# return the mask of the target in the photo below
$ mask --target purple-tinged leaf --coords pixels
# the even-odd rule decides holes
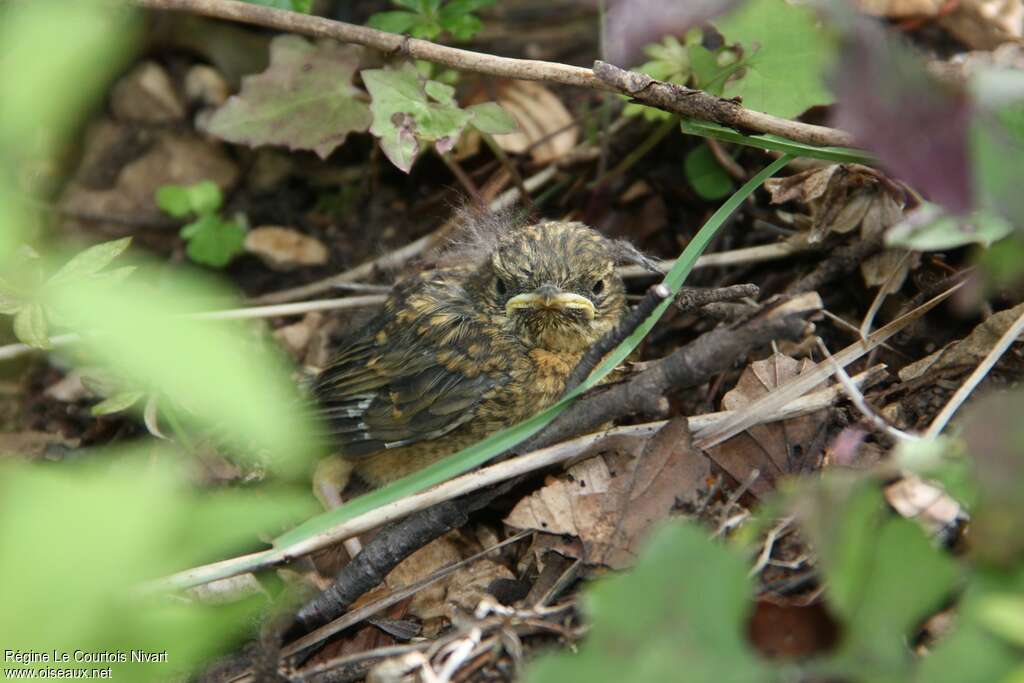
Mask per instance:
[[[244,78],[241,93],[232,97],[214,113],[207,126],[207,132],[227,141],[251,146],[282,145],[294,150],[313,150],[323,159],[343,142],[350,132],[365,132],[371,124],[371,115],[363,92],[351,84],[358,65],[360,49],[325,40],[314,44],[294,34],[276,37],[271,44],[271,64],[264,73]]]
[[[687,0],[683,2],[674,2],[662,0],[613,0],[609,5],[605,18],[604,61],[624,67],[638,63],[642,57],[642,51],[645,45],[659,41],[666,35],[681,36],[691,29],[735,7],[740,0]]]
[[[963,214],[974,208],[975,198],[969,153],[969,131],[973,110],[968,94],[949,83],[940,81],[927,72],[922,61],[909,48],[887,36],[878,24],[863,21],[848,25],[839,65],[831,81],[839,102],[833,124],[854,134],[860,144],[876,154],[889,171],[952,213]]]

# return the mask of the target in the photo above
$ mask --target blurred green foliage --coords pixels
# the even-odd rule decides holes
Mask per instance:
[[[743,65],[739,62],[739,51],[732,46],[721,44],[709,49],[704,42],[714,45],[711,41],[718,35],[694,29],[680,39],[672,35],[664,37],[660,43],[654,43],[644,47],[644,53],[652,59],[638,66],[635,70],[645,73],[656,79],[684,86],[701,89],[716,95],[721,95],[727,79]],[[631,116],[641,114],[648,120],[666,120],[674,116],[665,111],[637,103],[627,102],[623,110],[623,114]]]
[[[213,434],[242,454],[253,454],[285,476],[304,471],[316,449],[313,429],[283,359],[257,342],[252,330],[241,325],[191,319],[188,315],[236,300],[228,290],[166,266],[142,262],[130,281],[131,266],[110,268],[128,245],[128,240],[108,241],[63,258],[66,248],[38,232],[29,209],[36,184],[23,170],[48,165],[113,77],[119,58],[135,45],[135,16],[129,8],[105,2],[57,1],[0,5],[0,177],[0,261],[4,278],[0,308],[16,316],[18,332],[39,346],[47,344],[53,328],[82,335],[66,358],[101,368],[180,404],[187,427]],[[254,537],[272,537],[316,507],[305,486],[298,492],[268,485],[233,491],[199,491],[178,449],[143,440],[128,450],[95,449],[75,452],[77,462],[58,466],[17,462],[15,454],[4,453],[0,473],[0,586],[5,602],[0,614],[0,640],[4,648],[42,652],[85,650],[124,653],[136,648],[168,653],[167,664],[113,663],[113,677],[126,681],[167,678],[224,649],[246,631],[260,602],[213,608],[183,599],[144,600],[135,592],[140,581],[253,548]],[[189,208],[217,210],[221,199],[201,190],[187,196]]]
[[[405,9],[375,13],[367,22],[370,27],[387,32],[408,34],[416,38],[433,40],[446,33],[459,42],[469,40],[483,28],[483,24],[474,12],[494,4],[496,0],[393,0],[393,4]]]
[[[80,650],[126,652],[135,648],[168,653],[167,664],[114,663],[114,680],[164,680],[221,651],[245,633],[255,610],[265,607],[260,601],[216,608],[163,599],[144,599],[136,594],[138,582],[234,551],[245,549],[256,534],[269,532],[310,512],[311,497],[279,490],[258,495],[246,491],[196,492],[175,454],[153,446],[141,446],[130,450],[91,457],[88,463],[52,466],[4,464],[0,469],[0,580],[5,607],[0,612],[0,641],[5,649],[43,652]]]
[[[561,652],[544,657],[535,663],[526,679],[531,683],[561,683],[566,681],[656,683],[683,681],[695,683],[741,682],[748,683],[772,680],[770,669],[761,666],[745,640],[745,621],[752,606],[746,560],[739,554],[709,540],[705,530],[694,524],[667,524],[651,535],[644,555],[629,573],[601,581],[587,588],[584,609],[593,627],[577,653]]]
[[[92,246],[74,256],[47,278],[41,256],[31,247],[23,246],[19,254],[21,258],[10,265],[10,270],[6,276],[0,276],[0,314],[14,315],[13,327],[16,337],[26,344],[42,349],[52,348],[49,333],[53,314],[45,304],[46,299],[58,290],[77,287],[87,282],[105,287],[111,287],[121,282],[134,271],[134,267],[127,266],[105,271],[108,265],[128,248],[130,237]],[[61,322],[58,314],[56,323]]]
[[[251,4],[255,4],[273,8],[303,13],[310,13],[312,9],[313,0],[242,0]]]
[[[224,220],[218,213],[223,201],[222,191],[213,181],[203,181],[190,186],[164,185],[156,193],[155,200],[160,209],[177,218],[196,217],[181,228],[180,234],[187,242],[186,252],[194,262],[214,267],[225,267],[238,255],[243,252],[246,232],[245,228],[236,221]]]
[[[728,195],[734,188],[734,183],[732,179],[715,157],[707,143],[702,143],[690,151],[684,159],[684,169],[688,183],[701,198],[708,200],[720,199]]]
[[[659,682],[838,680],[876,683],[916,681],[933,682],[1011,683],[1024,674],[1024,569],[1019,543],[1012,563],[992,564],[987,552],[973,544],[966,556],[956,557],[929,538],[917,522],[899,517],[884,502],[880,481],[857,473],[831,473],[819,480],[805,480],[787,488],[765,509],[794,513],[819,561],[825,601],[839,625],[840,639],[835,649],[804,660],[768,660],[757,655],[744,636],[750,608],[749,556],[760,551],[756,538],[747,539],[746,548],[725,546],[710,539],[707,531],[689,522],[671,523],[652,535],[633,572],[597,583],[586,590],[585,613],[592,628],[577,653],[560,652],[539,658],[529,673],[528,681]],[[1016,392],[1000,411],[990,404],[977,407],[971,421],[986,437],[967,436],[966,443],[948,439],[910,444],[897,453],[897,462],[922,475],[954,483],[954,490],[976,491],[971,515],[981,521],[998,511],[1002,532],[1021,539],[1024,515],[1007,514],[1005,495],[1011,495],[1017,506],[1024,505],[1024,457],[1019,427],[1005,422],[1024,405],[1024,394]],[[956,604],[955,626],[924,656],[915,655],[910,645],[916,631],[931,614],[950,604]],[[1006,451],[992,453],[985,444],[1007,443]],[[1000,478],[985,476],[987,468],[999,471]]]

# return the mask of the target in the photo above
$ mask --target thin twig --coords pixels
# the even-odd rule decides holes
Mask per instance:
[[[524,474],[577,458],[607,440],[649,438],[669,421],[661,421],[619,427],[583,436],[513,458],[463,475],[420,493],[405,498],[346,521],[292,546],[197,567],[169,576],[146,585],[143,591],[161,591],[187,588],[251,571],[257,571],[333,546],[342,540],[362,533],[436,504]],[[762,417],[764,421],[784,420],[818,411],[833,404],[840,394],[839,387],[830,387],[795,400]],[[730,419],[741,410],[710,413],[687,418],[691,430],[706,429]],[[877,367],[853,377],[854,383],[865,383],[878,376],[881,368]],[[240,562],[259,555],[259,562]]]
[[[528,530],[514,535],[468,558],[451,564],[438,570],[406,587],[392,591],[391,593],[360,608],[352,611],[297,639],[282,649],[282,656],[291,656],[377,614],[384,609],[397,603],[461,569],[485,557],[495,551],[520,540],[533,532]]]
[[[815,145],[849,146],[853,144],[852,135],[840,130],[792,121],[744,108],[735,101],[717,97],[704,92],[654,80],[648,76],[623,70],[603,62],[595,62],[593,70],[554,62],[508,58],[444,46],[427,41],[325,18],[230,0],[134,0],[135,4],[151,9],[185,12],[256,25],[309,36],[329,38],[374,48],[388,54],[399,54],[444,65],[455,69],[508,78],[541,81],[625,94],[640,102],[700,120],[713,122],[740,130],[780,135],[797,141]]]
[[[649,288],[642,300],[626,314],[624,318],[611,334],[606,334],[593,346],[585,353],[567,379],[565,387],[565,393],[571,391],[584,381],[607,354],[618,346],[638,328],[671,293],[665,285],[659,283]]]
[[[893,285],[904,266],[913,254],[910,250],[903,254],[900,260],[890,273],[879,289],[866,314],[859,329],[859,333],[862,339],[866,339],[873,325],[875,317],[886,297],[890,294],[895,292]]]
[[[848,397],[854,405],[869,422],[881,431],[897,441],[918,441],[921,437],[898,429],[887,422],[868,404],[866,399],[843,368],[835,360],[820,337],[815,337],[816,343],[828,362],[832,364],[833,370]]]
[[[1024,331],[1024,315],[1022,313],[1004,333],[983,360],[951,398],[930,425],[925,434],[925,438],[934,439],[940,434],[954,414],[1002,356]]]
[[[369,295],[360,297],[352,297],[318,300],[277,305],[248,307],[196,313],[184,316],[189,319],[204,320],[229,320],[252,319],[301,315],[309,312],[327,310],[338,310],[376,306],[382,304],[386,299],[386,295]],[[21,343],[0,346],[0,361],[7,360],[44,350]],[[79,341],[81,336],[74,333],[53,336],[49,339],[52,348],[62,347]]]
[[[800,241],[774,243],[703,255],[699,257],[694,266],[694,270],[702,268],[756,263],[781,259],[792,255],[815,250],[819,247]],[[641,266],[628,266],[619,270],[620,276],[624,278],[651,277],[651,271]],[[674,259],[663,261],[654,261],[655,266],[662,272],[668,272],[674,264]]]
[[[760,410],[768,409],[777,402],[788,402],[808,391],[833,373],[833,366],[845,367],[865,354],[928,312],[963,286],[962,282],[872,333],[866,341],[858,341],[832,356],[835,363],[825,364],[820,363],[814,368],[786,381],[767,394],[749,404],[733,418],[709,430],[695,430],[695,444],[703,449],[714,446],[749,428]]]

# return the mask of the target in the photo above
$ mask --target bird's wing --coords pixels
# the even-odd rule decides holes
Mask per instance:
[[[382,450],[438,438],[471,419],[485,394],[499,382],[494,375],[480,372],[481,355],[490,347],[480,326],[468,316],[460,316],[458,305],[445,305],[441,316],[433,304],[443,292],[397,292],[398,297],[385,313],[388,322],[373,326],[359,339],[348,344],[316,381],[314,390],[337,447],[347,457],[366,456]],[[402,319],[397,316],[400,311],[416,312]]]

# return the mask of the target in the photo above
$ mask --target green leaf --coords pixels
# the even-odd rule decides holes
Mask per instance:
[[[202,216],[196,221],[185,226],[181,231],[181,236],[189,241],[186,250],[189,257],[195,262],[214,267],[224,267],[236,256],[243,252],[246,232],[238,223],[222,221],[217,215],[208,214]]]
[[[515,446],[539,431],[565,410],[580,395],[592,387],[624,361],[641,342],[669,307],[696,261],[726,220],[756,188],[790,162],[792,158],[784,155],[760,171],[724,202],[690,241],[663,280],[670,294],[633,333],[609,354],[584,382],[553,405],[515,426],[502,430],[423,469],[316,517],[275,539],[276,548],[285,548],[344,521],[452,478],[482,464],[502,452]]]
[[[845,625],[844,648],[849,652],[853,670],[858,670],[865,661],[876,662],[879,671],[895,672],[908,663],[908,653],[903,641],[922,620],[941,606],[954,589],[958,576],[958,571],[953,561],[930,543],[920,527],[906,519],[890,519],[878,531],[873,543],[870,560],[858,591],[859,602],[849,615]],[[829,572],[830,578],[842,571],[840,567],[832,567]]]
[[[1001,217],[991,212],[977,211],[969,217],[957,217],[947,214],[937,205],[926,203],[888,230],[885,239],[887,245],[920,251],[934,251],[951,249],[975,243],[987,246],[1011,234],[1014,227]]]
[[[48,349],[52,347],[48,334],[48,326],[44,309],[39,303],[28,303],[18,310],[14,317],[13,328],[16,337],[27,345],[42,349]]]
[[[980,207],[1000,215],[1019,227],[1024,221],[1024,194],[1020,190],[1018,182],[1021,155],[1024,155],[1024,75],[1019,70],[990,68],[978,69],[971,82],[977,103],[969,134],[970,151],[973,163],[974,186],[980,197]]]
[[[411,36],[417,38],[427,40],[434,40],[441,34],[442,30],[441,25],[436,21],[431,19],[420,22],[413,26],[410,32]]]
[[[467,111],[472,114],[471,125],[482,132],[493,135],[505,134],[513,132],[519,128],[515,118],[498,104],[492,101],[467,107]]]
[[[439,23],[442,28],[450,33],[456,40],[463,41],[469,40],[483,29],[483,22],[475,16],[468,14],[454,16],[447,18],[442,17]]]
[[[456,90],[450,85],[432,80],[426,80],[424,83],[424,91],[427,95],[438,103],[444,105],[457,106],[454,96]]]
[[[221,191],[218,185],[212,181],[206,180],[187,187],[186,189],[189,205],[192,211],[196,214],[201,216],[205,214],[216,212],[221,206],[223,199]]]
[[[308,14],[311,12],[313,0],[242,0],[246,3],[260,5],[278,9]]]
[[[0,585],[4,586],[5,609],[0,610],[0,636],[5,648],[44,652],[77,650],[123,652],[133,649],[168,652],[167,663],[108,662],[94,666],[112,668],[112,680],[152,680],[155,671],[166,666],[187,677],[189,669],[220,653],[226,642],[242,637],[260,604],[212,607],[184,601],[153,601],[142,603],[131,595],[131,588],[141,581],[236,548],[258,534],[269,533],[311,509],[308,495],[270,489],[197,492],[182,468],[173,466],[178,454],[163,452],[151,444],[122,453],[94,452],[86,464],[69,462],[60,467],[4,464],[0,471]],[[51,662],[38,665],[62,669],[66,678],[83,664]]]
[[[16,313],[27,303],[24,294],[16,289],[9,283],[4,278],[0,277],[0,314],[12,315]]]
[[[451,98],[452,88],[435,81],[423,82],[413,64],[406,63],[397,69],[392,68],[364,70],[361,75],[372,97],[370,108],[373,114],[373,123],[369,131],[379,138],[383,153],[400,169],[407,173],[426,142],[434,142],[440,152],[449,151],[472,116],[470,112],[460,109]],[[428,92],[438,102],[432,102],[427,98]]]
[[[496,0],[449,0],[440,10],[440,17],[444,20],[445,18],[468,14],[495,4]]]
[[[18,68],[4,68],[0,74],[0,99],[4,104],[0,116],[0,147],[12,162],[23,152],[40,159],[61,148],[65,137],[77,130],[80,115],[98,102],[124,57],[134,53],[137,25],[130,13],[113,11],[107,3],[82,0],[70,2],[32,2],[4,7],[0,30],[4,64],[17,64]]]
[[[367,25],[372,28],[383,31],[402,34],[409,32],[412,28],[420,22],[420,15],[411,12],[401,11],[388,11],[372,14],[368,21]]]
[[[49,284],[61,284],[77,278],[93,276],[108,265],[128,248],[131,242],[131,236],[91,246],[74,256],[49,279]]]
[[[885,506],[881,493],[873,481],[846,476],[834,476],[800,489],[791,497],[818,553],[826,578],[826,599],[843,624],[843,639],[839,649],[830,659],[829,665],[834,671],[865,680],[889,680],[907,673],[911,661],[904,641],[915,627],[947,599],[956,585],[958,573],[955,563],[939,549],[933,546],[919,526],[912,521],[895,517]]]
[[[1024,647],[1024,595],[1008,593],[986,595],[980,598],[978,606],[978,619],[988,630],[1019,647]]]
[[[171,272],[160,272],[160,288],[145,286],[151,278],[141,278],[137,286],[111,288],[87,279],[79,286],[50,290],[46,304],[57,310],[74,310],[76,314],[68,326],[83,337],[76,348],[82,366],[103,368],[126,388],[141,388],[164,397],[173,405],[188,406],[181,414],[188,427],[212,431],[225,445],[248,458],[273,459],[278,466],[301,468],[317,449],[309,437],[316,432],[299,399],[283,358],[274,349],[255,343],[248,325],[233,321],[195,320],[195,313],[223,307],[235,297],[203,279],[175,277]]]
[[[344,142],[350,132],[365,132],[371,121],[370,111],[363,99],[365,94],[352,84],[360,53],[358,48],[324,39],[314,44],[296,35],[281,35],[271,42],[271,64],[263,73],[244,78],[241,92],[215,111],[207,126],[207,132],[227,141],[255,147],[266,145],[282,145],[294,150],[313,150],[323,159]]]
[[[1011,571],[975,568],[964,592],[957,601],[953,632],[941,637],[930,653],[921,659],[914,683],[959,683],[966,681],[1009,683],[1016,680],[1010,672],[1019,671],[1021,664],[1021,646],[1014,647],[1015,635],[1019,635],[1019,615],[1003,611],[1019,606],[1020,599],[1024,592],[1024,572],[1019,565]]]
[[[978,263],[995,287],[1000,288],[1006,288],[1014,285],[1024,274],[1024,235],[1018,234],[994,243],[978,256]]]
[[[577,653],[561,652],[540,658],[526,674],[528,683],[552,683],[565,681],[658,683],[685,679],[688,683],[749,682],[774,680],[770,669],[759,661],[745,642],[746,617],[751,608],[751,588],[745,559],[727,548],[708,539],[705,531],[695,524],[674,523],[663,526],[653,534],[632,572],[598,582],[587,590],[584,605],[593,626]]]
[[[825,30],[820,27],[812,10],[806,6],[792,4],[784,0],[749,0],[725,17],[712,22],[729,43],[740,43],[744,51],[742,61],[746,73],[725,85],[724,97],[742,97],[745,107],[785,118],[795,117],[815,105],[829,104],[834,100],[824,85],[824,75],[834,59],[836,48],[834,41]]]
[[[123,391],[98,403],[91,408],[91,413],[95,416],[100,416],[117,413],[125,410],[131,407],[145,397],[145,392],[141,391]]]
[[[721,140],[765,150],[779,151],[797,157],[815,158],[840,163],[859,163],[867,165],[878,165],[877,159],[868,152],[852,148],[823,146],[819,147],[769,134],[753,135],[746,135],[732,129],[713,123],[694,120],[682,120],[681,127],[683,133]]]
[[[711,150],[707,144],[701,144],[689,152],[685,159],[684,168],[688,182],[702,199],[712,200],[719,199],[729,194],[734,186],[732,179],[715,158]]]
[[[190,199],[187,187],[176,185],[164,185],[159,188],[155,195],[155,200],[158,207],[165,212],[176,218],[183,218],[189,215],[192,211]]]

